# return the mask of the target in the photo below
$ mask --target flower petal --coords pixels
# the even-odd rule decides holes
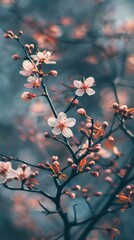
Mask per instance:
[[[28,76],[31,75],[31,71],[22,70],[18,72],[20,73],[20,74],[24,76]]]
[[[84,92],[85,92],[84,89],[77,89],[75,92],[76,95],[79,96],[83,96]]]
[[[75,125],[76,121],[76,119],[74,118],[68,118],[66,121],[66,126],[69,127],[73,127]]]
[[[88,78],[84,80],[84,84],[86,84],[90,87],[93,86],[94,82],[95,81],[93,77],[88,77]]]
[[[60,112],[57,117],[58,121],[66,121],[67,117],[65,113],[64,112]]]
[[[33,88],[34,85],[32,83],[28,83],[23,85],[27,88]]]
[[[64,128],[62,132],[62,135],[66,137],[67,138],[74,136],[73,135],[73,133],[71,129],[69,128]]]
[[[51,116],[48,120],[48,125],[52,127],[55,127],[57,125],[58,121],[56,118],[52,117]]]
[[[32,68],[33,70],[34,65],[28,60],[23,61],[23,65],[22,63],[24,69],[27,71],[31,70]]]
[[[53,134],[58,135],[62,132],[61,131],[60,128],[53,128],[52,131]]]
[[[77,88],[81,88],[83,84],[82,83],[82,82],[78,80],[74,80],[74,86]]]
[[[90,95],[94,95],[95,93],[95,92],[92,88],[88,88],[87,87],[86,92],[90,97]]]

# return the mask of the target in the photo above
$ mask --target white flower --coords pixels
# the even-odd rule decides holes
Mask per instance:
[[[70,127],[73,127],[75,125],[76,121],[74,118],[68,118],[67,120],[67,117],[65,113],[64,112],[60,112],[57,117],[58,118],[51,117],[48,119],[48,123],[52,128],[53,126],[52,133],[56,135],[57,135],[61,134],[67,138],[71,137],[73,136],[73,132],[70,129]]]
[[[74,85],[77,89],[78,88],[75,92],[75,93],[77,96],[81,96],[86,92],[90,97],[90,95],[94,95],[95,93],[95,91],[91,88],[94,84],[94,80],[95,81],[93,77],[87,77],[89,78],[85,79],[83,83],[82,82],[78,80],[74,80]]]
[[[47,64],[55,64],[56,62],[55,61],[51,61],[52,55],[51,57],[52,53],[52,52],[44,50],[43,52],[38,51],[36,55],[31,55],[32,58],[36,61],[41,62]]]
[[[29,101],[36,96],[35,94],[28,92],[23,92],[21,96],[22,100],[25,101]]]
[[[16,171],[12,169],[12,165],[11,162],[4,162],[0,161],[0,183],[4,183],[9,179],[13,179],[16,175]]]
[[[23,85],[26,87],[27,88],[40,87],[42,79],[43,78],[40,78],[36,76],[30,76],[27,78],[27,82],[29,83]]]
[[[32,74],[37,72],[38,70],[36,66],[38,65],[36,63],[36,65],[28,60],[24,60],[22,65],[23,67],[21,71],[19,73],[23,75],[24,76],[30,76]]]
[[[16,171],[16,176],[18,179],[22,181],[23,180],[25,180],[30,177],[33,172],[30,167],[24,167],[26,168],[19,167]]]

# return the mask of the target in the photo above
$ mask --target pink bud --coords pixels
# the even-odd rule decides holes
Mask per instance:
[[[27,166],[26,164],[22,164],[21,168],[22,168],[24,172]]]
[[[80,185],[76,185],[70,188],[73,190],[77,190],[75,191],[79,190],[77,191],[81,190],[81,186]]]
[[[89,162],[88,165],[91,167],[95,165],[95,160],[94,162],[93,160]]]
[[[52,156],[52,160],[54,161],[58,161],[58,156]]]
[[[111,177],[107,176],[105,177],[105,181],[107,181],[109,183],[113,184],[113,179]]]
[[[73,164],[73,160],[70,158],[68,158],[67,161],[69,165],[72,165]]]
[[[73,170],[77,170],[77,165],[76,164],[72,164],[71,166]]]
[[[83,115],[85,116],[86,114],[86,112],[84,108],[79,108],[77,111],[78,114]]]
[[[76,195],[75,193],[70,193],[69,196],[71,199],[75,199]]]
[[[95,177],[98,177],[99,176],[99,172],[95,171],[90,172],[91,175]]]
[[[55,78],[58,74],[59,73],[55,70],[51,70],[48,74],[52,76],[55,76]]]
[[[38,167],[42,168],[46,168],[44,164],[40,163],[38,163]]]
[[[104,193],[97,191],[99,192],[94,193],[94,196],[102,196],[103,194]]]
[[[94,152],[99,152],[101,149],[101,144],[96,144],[92,149],[91,147],[91,151]]]
[[[45,138],[51,138],[50,134],[47,132],[45,132],[44,135]]]
[[[108,126],[108,123],[109,122],[105,121],[103,123],[103,127],[105,130]]]
[[[12,59],[15,60],[21,59],[20,58],[20,56],[16,54],[14,54],[13,56],[12,54]]]

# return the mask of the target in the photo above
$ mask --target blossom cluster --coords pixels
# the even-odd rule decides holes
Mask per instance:
[[[31,188],[33,185],[33,179],[37,176],[38,172],[33,170],[25,164],[23,164],[15,170],[12,167],[12,163],[10,161],[4,162],[6,161],[0,161],[0,184],[1,184],[12,181],[13,179],[21,181],[28,187]]]

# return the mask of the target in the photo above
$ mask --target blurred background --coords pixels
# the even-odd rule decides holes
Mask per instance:
[[[13,156],[36,164],[50,159],[50,155],[58,155],[62,161],[69,154],[57,144],[57,147],[52,149],[51,145],[43,138],[43,133],[49,129],[46,120],[50,114],[50,110],[45,100],[36,100],[32,102],[24,103],[20,97],[25,88],[26,78],[19,74],[23,59],[16,61],[12,60],[12,54],[18,54],[23,58],[25,57],[23,52],[19,45],[13,40],[4,38],[2,28],[6,30],[12,30],[17,34],[21,29],[24,33],[21,39],[23,44],[35,43],[35,49],[48,50],[53,51],[54,57],[57,63],[53,68],[59,72],[56,78],[51,77],[46,79],[46,84],[50,91],[50,95],[53,99],[58,112],[65,109],[70,99],[74,97],[74,90],[67,86],[73,83],[73,79],[81,79],[83,77],[93,76],[96,81],[96,94],[89,98],[85,95],[80,102],[80,106],[84,105],[90,116],[101,121],[106,120],[110,122],[112,114],[112,104],[115,100],[111,82],[116,79],[119,100],[120,104],[124,104],[133,107],[133,94],[134,84],[133,80],[134,70],[134,18],[133,14],[134,4],[134,0],[112,0],[69,0],[65,2],[64,0],[28,0],[0,0],[0,54],[1,58],[0,71],[0,77],[1,81],[0,90],[0,153]],[[38,204],[39,196],[7,191],[0,185],[0,235],[2,240],[28,240],[37,237],[34,239],[52,239],[50,228],[51,223],[53,226],[53,232],[57,230],[57,224],[61,224],[58,219],[53,221],[53,217],[46,217],[42,214]],[[120,228],[122,235],[117,238],[123,240],[133,240],[134,229],[133,224],[133,216],[134,212],[131,208],[122,217]],[[41,176],[42,186],[47,190],[51,180]],[[127,138],[122,144],[122,148],[128,149],[132,146]],[[133,130],[132,122],[128,122],[129,129]],[[96,239],[107,239],[103,234]],[[48,65],[46,71],[52,70]],[[69,114],[75,114],[72,109]],[[94,235],[90,239],[95,239]],[[53,187],[50,191],[54,191]]]

